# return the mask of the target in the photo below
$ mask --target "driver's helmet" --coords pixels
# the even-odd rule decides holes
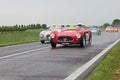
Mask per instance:
[[[61,24],[61,28],[64,28],[66,26],[62,25]]]
[[[82,24],[78,24],[77,26],[82,26]]]
[[[80,30],[84,30],[85,29],[83,25],[82,24],[78,24],[76,27],[76,29]]]

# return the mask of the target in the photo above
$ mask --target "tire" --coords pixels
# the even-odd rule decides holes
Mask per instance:
[[[42,44],[46,43],[44,42],[46,41],[41,41]]]
[[[80,43],[81,48],[82,47],[86,47],[86,34],[84,34],[83,38]]]
[[[99,30],[98,35],[101,35],[101,31],[100,32]]]
[[[56,43],[54,43],[51,39],[50,43],[51,41],[51,46],[52,48],[56,48]]]
[[[89,41],[89,45],[91,45],[92,39],[92,34],[90,33]]]
[[[101,32],[100,30],[100,34],[101,36]]]

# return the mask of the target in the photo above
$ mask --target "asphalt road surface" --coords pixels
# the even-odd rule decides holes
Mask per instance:
[[[64,79],[76,70],[87,62],[95,56],[105,48],[107,47],[115,41],[120,38],[120,33],[106,33],[106,32],[99,36],[95,35],[93,37],[91,46],[89,46],[86,48],[82,48],[78,46],[74,45],[66,47],[61,45],[57,45],[57,48],[53,49],[51,47],[49,43],[45,44],[41,44],[40,42],[36,43],[28,44],[17,45],[13,46],[3,47],[0,48],[0,80],[62,80]]]

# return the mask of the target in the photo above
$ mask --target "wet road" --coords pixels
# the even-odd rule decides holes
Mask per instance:
[[[71,46],[65,47],[61,45],[57,45],[57,48],[53,49],[51,48],[50,44],[43,44],[39,43],[27,44],[13,46],[5,47],[0,48],[0,80],[63,80],[73,72],[95,56],[105,48],[111,44],[115,41],[120,38],[120,34],[118,33],[102,33],[102,35],[98,36],[93,36],[92,44],[86,48],[81,48],[77,46]],[[10,57],[2,57],[4,56],[11,55],[13,54],[17,54],[19,55],[14,55]]]

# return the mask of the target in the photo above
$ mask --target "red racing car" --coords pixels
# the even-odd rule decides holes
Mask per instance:
[[[86,47],[88,42],[90,45],[92,40],[92,35],[90,30],[84,28],[86,27],[79,25],[75,26],[77,27],[70,27],[61,31],[62,32],[52,31],[50,34],[51,40],[50,41],[52,48],[55,48],[57,44],[61,44],[65,45],[68,44],[66,45],[73,44],[78,44],[82,47]]]

